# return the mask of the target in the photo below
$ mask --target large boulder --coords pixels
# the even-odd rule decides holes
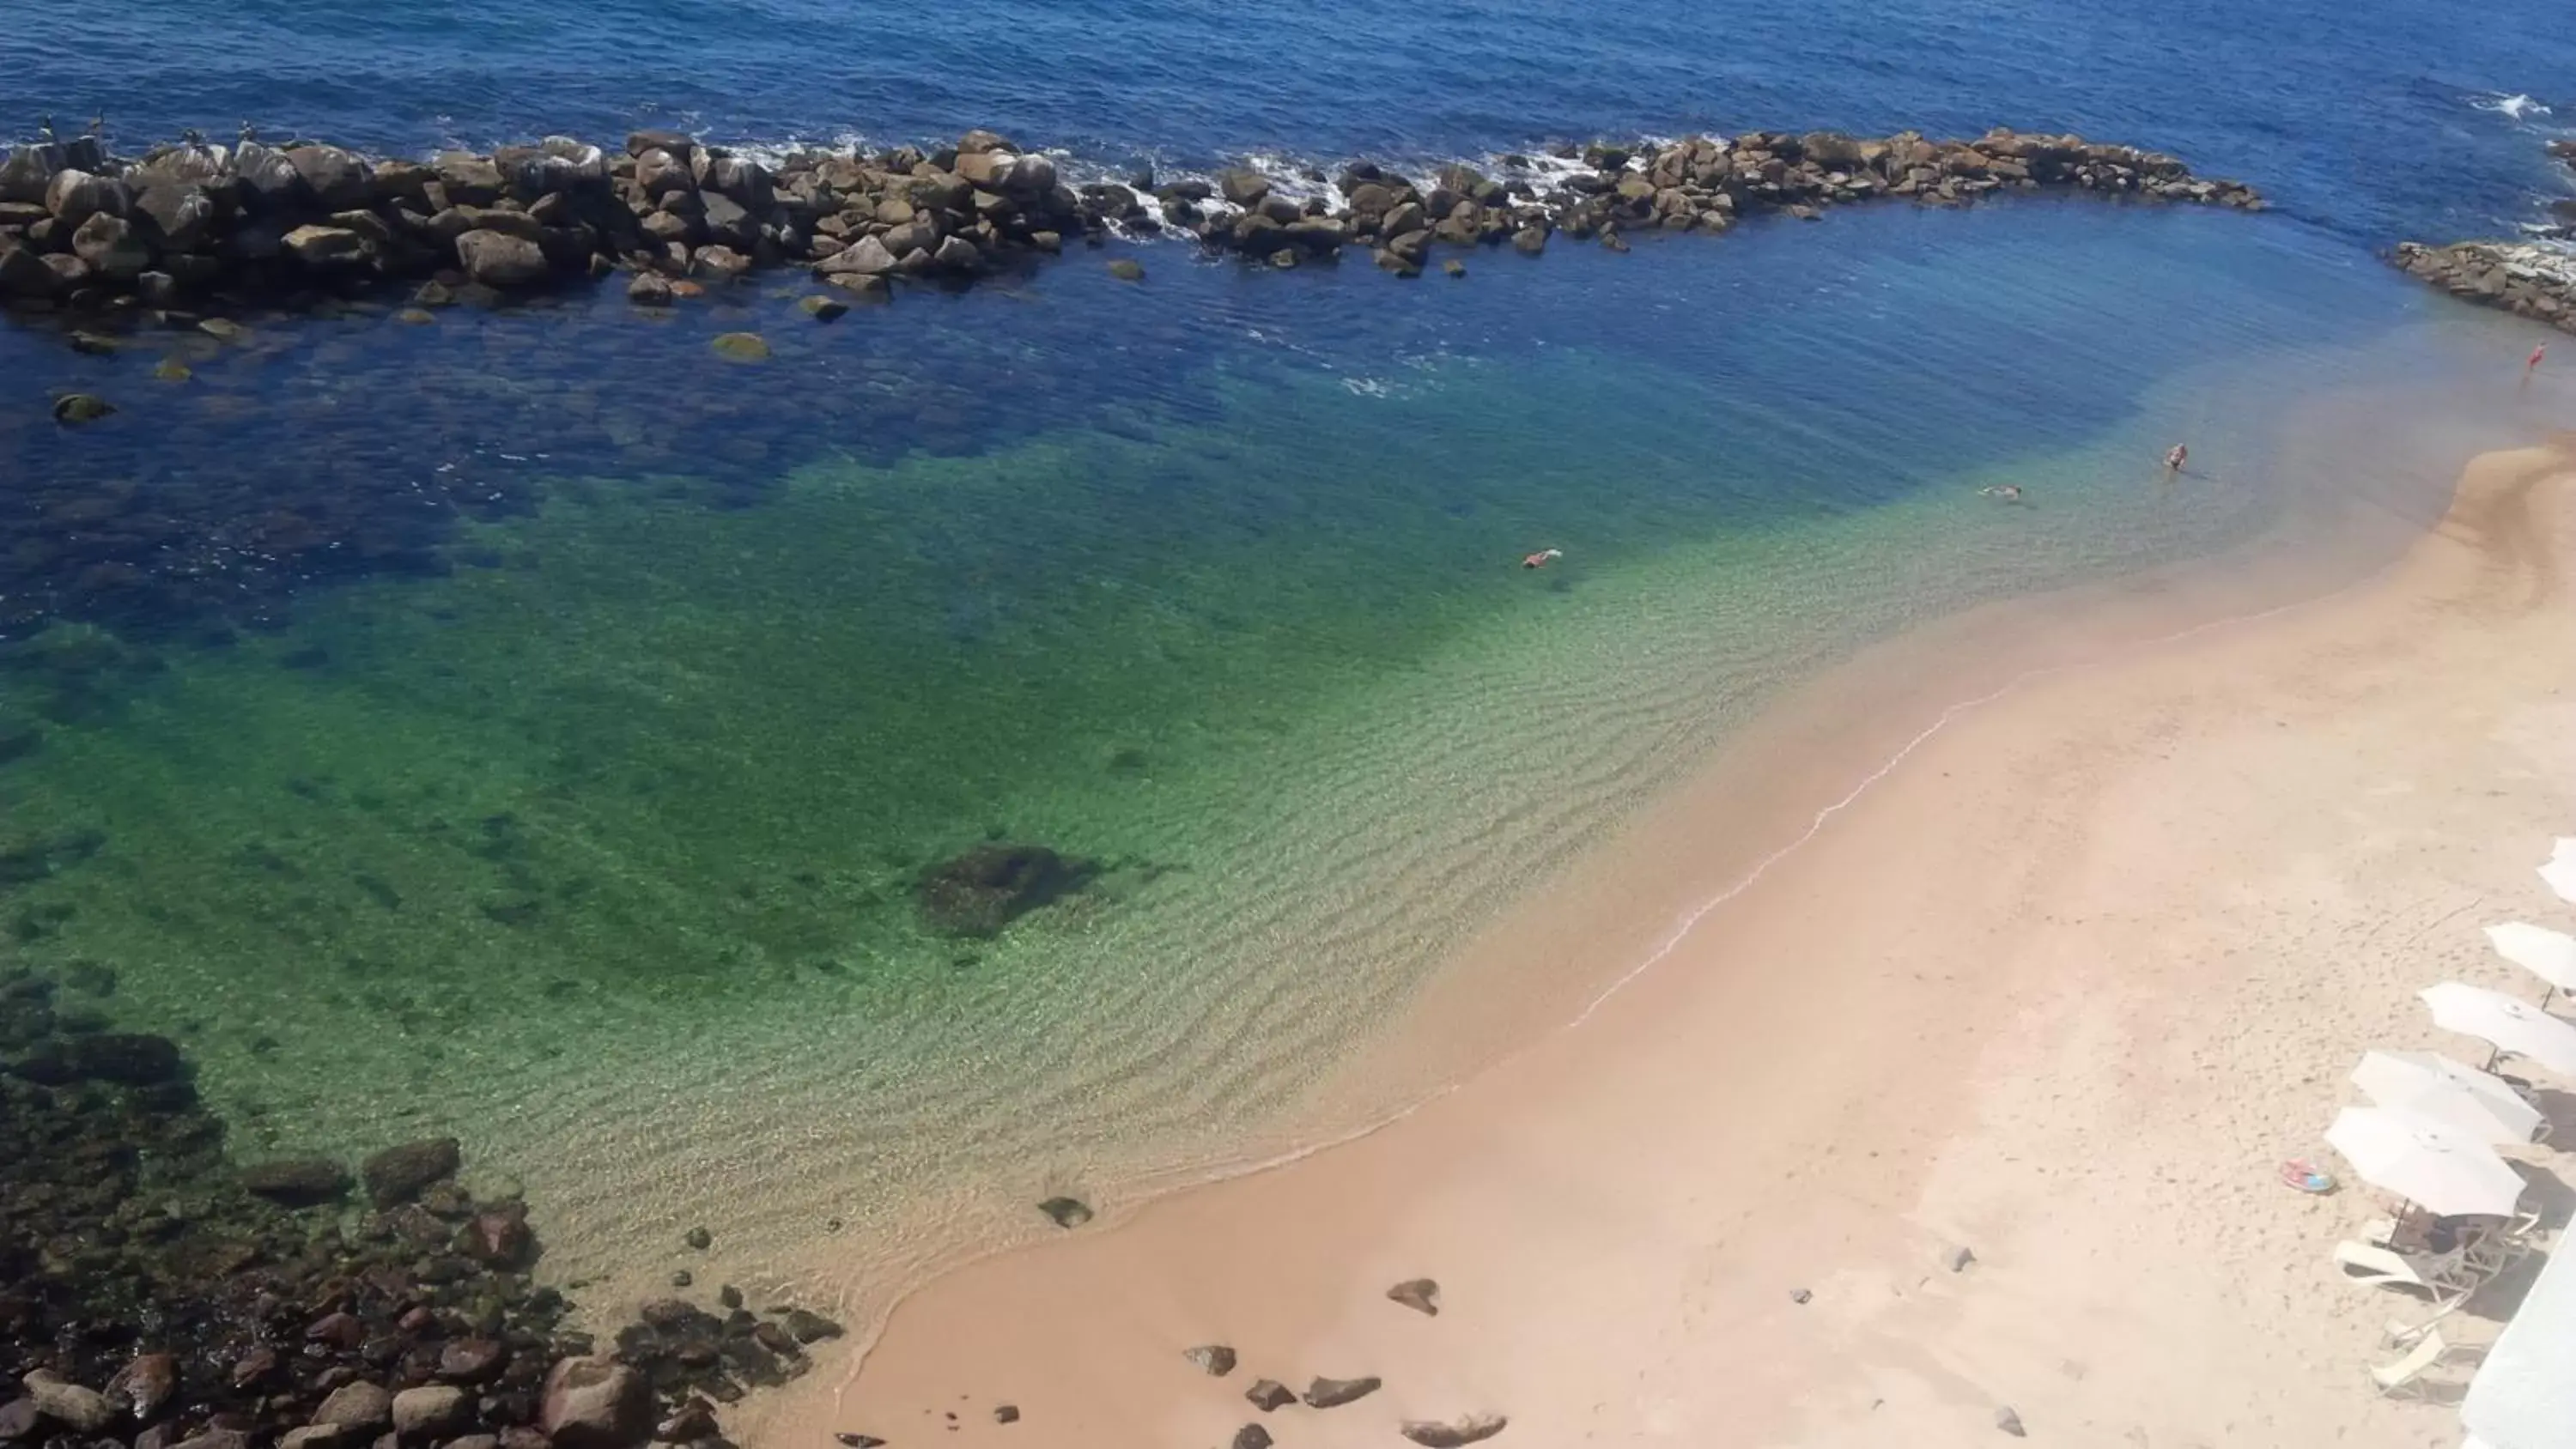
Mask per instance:
[[[103,1394],[87,1387],[66,1381],[47,1371],[38,1370],[27,1373],[22,1380],[27,1396],[43,1416],[79,1434],[94,1434],[107,1426],[113,1416],[113,1407]]]
[[[547,278],[551,270],[541,245],[524,237],[485,228],[465,232],[456,238],[455,246],[460,264],[472,281],[495,287],[517,287],[535,284]]]
[[[866,237],[822,261],[813,268],[818,275],[833,276],[849,274],[884,275],[896,271],[898,258],[883,241],[874,237]]]
[[[933,253],[933,258],[940,270],[957,275],[971,275],[981,270],[984,260],[981,250],[961,236],[952,235],[943,239]]]
[[[131,280],[150,267],[153,249],[131,221],[102,210],[81,223],[72,236],[72,250],[99,274],[120,281]]]
[[[135,198],[133,214],[148,225],[153,237],[164,249],[189,251],[206,239],[217,217],[217,205],[201,184],[184,181],[160,181],[145,186]]]
[[[291,147],[282,153],[306,185],[318,208],[329,213],[366,207],[373,198],[373,174],[365,161],[351,152],[335,146],[314,144]]]
[[[0,297],[24,299],[52,297],[57,289],[57,275],[33,249],[11,243],[0,243]]]
[[[750,212],[741,204],[722,192],[704,193],[701,223],[706,235],[715,240],[739,247],[749,247],[757,235],[758,227]]]
[[[649,199],[656,201],[674,192],[694,190],[696,184],[690,167],[684,158],[668,150],[653,147],[635,157],[635,182]]]
[[[337,269],[363,264],[369,257],[372,249],[366,238],[356,231],[347,228],[307,224],[294,228],[282,238],[282,249],[305,267],[317,269]]]
[[[65,164],[61,147],[53,144],[21,145],[10,152],[6,161],[0,163],[0,201],[39,204],[45,201],[52,178]]]
[[[433,159],[431,168],[452,205],[488,206],[501,199],[503,188],[502,171],[491,159],[466,151],[442,152]]]
[[[5,1068],[21,1078],[51,1087],[87,1080],[145,1086],[184,1079],[185,1064],[174,1042],[160,1036],[128,1033],[95,1033],[49,1040]],[[85,395],[73,394],[57,403],[56,418],[65,418],[65,405]],[[114,411],[101,404],[99,410],[69,419],[82,421]]]
[[[955,173],[973,186],[997,190],[1017,165],[1019,158],[1006,150],[960,152],[955,167]]]
[[[634,1449],[645,1442],[654,1428],[654,1401],[648,1382],[633,1369],[606,1357],[573,1357],[558,1361],[544,1378],[539,1424],[554,1449]]]
[[[391,1425],[392,1403],[390,1394],[378,1384],[361,1380],[338,1387],[317,1407],[311,1421],[314,1425],[328,1425],[356,1431],[379,1431]]]
[[[245,142],[234,151],[233,164],[236,192],[251,206],[270,216],[285,217],[311,208],[312,192],[301,171],[286,155],[256,142]]]
[[[1083,888],[1099,871],[1094,863],[1068,857],[1042,845],[982,844],[925,871],[916,885],[916,896],[926,921],[936,930],[960,936],[991,937],[1020,916],[1054,902]]]
[[[127,204],[124,189],[113,179],[74,169],[66,169],[54,174],[44,198],[48,211],[65,228],[77,227],[91,216],[102,212],[121,213]]]
[[[389,1208],[412,1200],[428,1185],[453,1175],[461,1164],[461,1146],[455,1137],[416,1140],[389,1148],[370,1157],[361,1166],[361,1177],[371,1201],[380,1208]]]
[[[1219,189],[1225,200],[1237,206],[1246,207],[1256,206],[1270,193],[1271,183],[1267,177],[1249,168],[1229,168],[1219,173],[1218,182]]]
[[[399,1443],[420,1444],[454,1434],[472,1422],[474,1405],[464,1389],[451,1385],[428,1385],[405,1389],[391,1397],[390,1423]]]
[[[338,1162],[321,1158],[279,1160],[253,1164],[241,1168],[239,1175],[243,1187],[252,1194],[291,1207],[306,1207],[336,1201],[345,1195],[350,1184],[349,1174]]]

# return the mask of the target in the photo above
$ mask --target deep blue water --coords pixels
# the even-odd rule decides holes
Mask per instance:
[[[930,7],[838,0],[439,0],[387,5],[335,0],[131,0],[84,10],[78,24],[0,27],[0,131],[24,133],[47,111],[69,125],[104,111],[112,135],[139,144],[193,126],[226,136],[243,120],[397,153],[565,131],[606,138],[639,123],[682,123],[718,140],[922,139],[981,124],[1114,161],[1145,155],[1193,165],[1253,150],[1416,160],[1593,136],[1771,127],[1967,133],[1998,123],[2169,147],[2207,171],[2251,180],[2291,210],[2369,243],[2497,230],[2567,186],[2542,157],[2538,135],[2576,120],[2576,25],[2564,0],[2487,0],[2477,5],[2258,0],[1696,0],[1321,0],[1267,6],[1176,0],[994,0]],[[2518,94],[2560,113],[2510,115],[2495,107]]]

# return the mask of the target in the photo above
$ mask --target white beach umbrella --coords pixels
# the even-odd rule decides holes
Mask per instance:
[[[2576,936],[2519,921],[2483,927],[2497,954],[2529,970],[2561,991],[2576,993]]]
[[[2499,1078],[2435,1053],[2366,1052],[2349,1078],[2378,1106],[2420,1116],[2489,1143],[2530,1143],[2543,1115]]]
[[[2363,1180],[2443,1216],[2474,1215],[2511,1216],[2525,1185],[2523,1178],[2485,1143],[2414,1114],[2382,1108],[2347,1107],[2341,1111],[2324,1136]]]
[[[2440,1027],[2484,1039],[2503,1051],[2526,1057],[2561,1075],[2576,1078],[2576,1025],[2503,993],[2449,981],[2419,992]]]
[[[2576,852],[2566,851],[2562,840],[2562,851],[2537,869],[2538,873],[2555,894],[2565,901],[2576,904]]]

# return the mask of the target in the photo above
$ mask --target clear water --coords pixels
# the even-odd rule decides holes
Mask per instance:
[[[245,6],[184,50],[158,42],[209,17],[164,3],[122,8],[75,44],[11,32],[0,61],[67,115],[104,100],[118,129],[217,128],[234,111],[388,148],[681,117],[726,135],[919,134],[983,120],[1116,155],[1483,151],[1541,136],[1761,121],[1969,130],[1999,118],[2173,145],[2292,203],[2265,218],[2044,200],[1957,213],[1885,208],[1600,251],[1470,257],[1470,278],[1399,283],[1361,265],[1273,274],[1150,247],[1142,286],[1076,256],[1028,281],[808,322],[788,278],[653,318],[604,296],[406,326],[378,307],[328,319],[259,319],[243,344],[138,332],[116,356],[78,356],[35,329],[0,329],[0,740],[37,741],[0,768],[0,959],[113,965],[118,1021],[185,1040],[246,1156],[448,1131],[532,1189],[560,1271],[645,1276],[686,1225],[718,1221],[737,1277],[833,1260],[873,1284],[1025,1228],[1032,1199],[1221,1163],[1394,1017],[1455,945],[1681,774],[1784,685],[1925,617],[2294,535],[2301,501],[2331,484],[2426,515],[2459,456],[2395,409],[2338,438],[2331,478],[2284,453],[2278,423],[2319,397],[2431,397],[2511,437],[2522,335],[2395,278],[2361,241],[2530,203],[2539,117],[2480,106],[2566,71],[2563,36],[2427,33],[2430,19],[2362,10],[2332,33],[2210,10],[2142,23],[2047,5],[1958,13],[1642,9],[1611,26],[1531,7],[1122,12],[1117,28],[1068,7],[979,10],[909,33],[861,10]],[[978,943],[926,931],[911,892],[922,867],[990,838],[1041,842],[1106,867],[1094,889]],[[55,387],[97,390],[121,412],[77,431],[45,416]],[[770,338],[769,363],[722,363],[708,341],[747,326]],[[2181,437],[2200,466],[2169,482],[2153,460]],[[699,48],[675,89],[660,26]]]

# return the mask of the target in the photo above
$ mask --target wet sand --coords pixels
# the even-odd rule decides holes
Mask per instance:
[[[2448,1410],[2376,1401],[2362,1375],[2382,1320],[2408,1305],[2338,1283],[2327,1253],[2373,1211],[2362,1193],[2310,1200],[2275,1182],[2280,1158],[2312,1155],[2364,1047],[2442,1047],[2410,993],[2446,977],[2519,988],[2476,931],[2486,919],[2552,918],[2531,865],[2576,816],[2576,635],[2560,567],[2576,532],[2566,453],[2534,448],[2479,457],[2444,523],[2383,574],[2330,597],[2049,670],[2048,641],[1952,671],[1967,686],[1933,731],[1847,668],[1474,947],[1361,1075],[1440,1081],[1545,1013],[1578,1019],[1374,1134],[951,1273],[903,1302],[861,1363],[745,1406],[733,1429],[753,1449],[823,1443],[842,1430],[905,1444],[1218,1445],[1257,1419],[1284,1445],[1394,1444],[1401,1420],[1507,1413],[1501,1444],[1912,1445],[1995,1442],[2004,1405],[2043,1443],[2140,1445],[2449,1443]],[[1256,1413],[1241,1395],[1253,1378],[1383,1375],[1385,1389],[1345,1408]],[[1386,1286],[1419,1275],[1443,1284],[1437,1319],[1388,1303]],[[2152,616],[2143,597],[2088,614],[2088,643]],[[1198,1374],[1181,1350],[1230,1343],[1243,1365],[1222,1381]],[[1603,961],[1654,965],[1596,1001]],[[1694,902],[1752,875],[1677,935]],[[1853,794],[1853,758],[1893,761]]]

